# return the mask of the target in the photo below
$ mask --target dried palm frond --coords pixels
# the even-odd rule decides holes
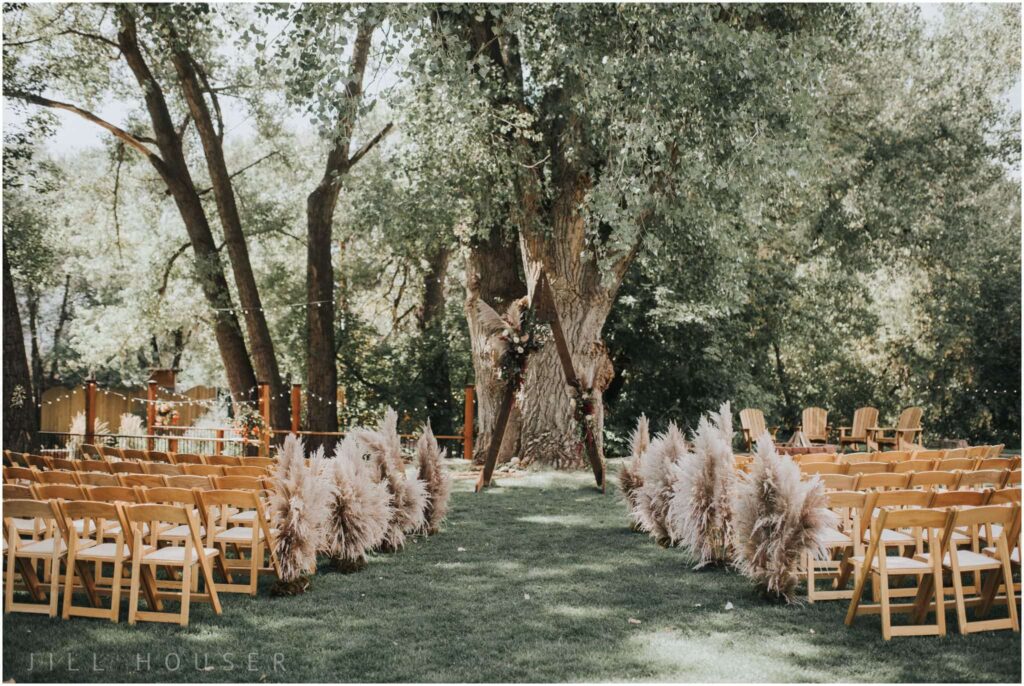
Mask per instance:
[[[667,513],[678,472],[670,468],[673,464],[685,458],[687,454],[687,445],[680,430],[674,422],[669,424],[667,431],[653,440],[641,458],[639,474],[643,484],[636,492],[636,506],[633,511],[633,517],[641,530],[649,532],[658,544],[666,547],[672,544],[671,535],[667,528]]]
[[[424,531],[429,535],[437,533],[448,511],[448,502],[452,486],[451,477],[443,463],[446,452],[441,451],[428,421],[424,426],[422,433],[417,443],[418,471],[418,479],[425,484],[428,496],[424,517]]]
[[[332,483],[322,476],[324,464],[322,449],[306,460],[302,441],[293,434],[287,436],[278,457],[274,477],[274,488],[270,498],[268,512],[272,527],[278,531],[274,543],[281,570],[280,577],[273,590],[276,595],[292,595],[305,591],[309,584],[307,575],[315,572],[317,551],[323,547],[333,494]]]
[[[641,457],[650,445],[649,422],[645,415],[641,414],[630,437],[631,451],[631,460],[622,466],[618,475],[619,487],[631,512],[636,506],[636,491],[642,486],[643,482],[640,476],[640,467]]]
[[[823,486],[818,478],[802,481],[799,468],[791,458],[779,455],[769,435],[765,433],[758,441],[751,471],[742,477],[734,506],[734,528],[733,545],[735,561],[741,572],[750,579],[766,594],[792,602],[798,567],[805,553],[816,559],[825,556],[824,537],[837,523],[835,514],[828,509]]]
[[[76,413],[73,417],[69,427],[68,436],[65,446],[68,452],[68,456],[73,459],[77,456],[81,445],[84,443],[86,430],[86,416],[84,411]],[[109,426],[106,421],[94,419],[94,440],[98,440],[98,437],[110,434]]]
[[[386,484],[375,480],[359,446],[358,440],[350,433],[335,449],[334,459],[327,461],[325,473],[332,485],[332,495],[331,510],[325,544],[325,548],[335,568],[346,572],[355,571],[365,566],[367,552],[379,546],[386,536],[392,516],[391,497]]]
[[[696,559],[698,568],[711,564],[723,564],[729,559],[731,536],[732,501],[736,480],[736,472],[732,446],[733,438],[730,403],[722,404],[718,413],[702,416],[692,437],[693,453],[692,458],[676,463],[671,468],[676,472],[672,498],[669,506],[667,528],[673,541],[687,548]]]
[[[379,549],[386,551],[398,551],[404,546],[406,535],[423,528],[427,494],[425,486],[418,478],[407,478],[401,454],[400,438],[397,432],[397,413],[389,407],[377,430],[360,429],[353,433],[367,449],[376,468],[379,482],[385,483],[392,498],[392,516],[387,534]]]

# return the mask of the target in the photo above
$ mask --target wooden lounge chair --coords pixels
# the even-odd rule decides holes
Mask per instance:
[[[906,409],[901,413],[896,427],[886,427],[872,426],[868,428],[868,437],[882,449],[889,446],[897,450],[907,450],[912,448],[915,444],[923,447],[921,420],[923,412],[921,407],[911,407]]]
[[[774,440],[779,427],[777,426],[769,428],[766,425],[764,415],[761,410],[752,408],[747,408],[740,411],[739,416],[747,451],[751,451],[755,441],[768,431]]]
[[[828,411],[818,407],[810,407],[803,410],[801,418],[801,424],[795,429],[799,432],[803,433],[804,437],[810,442],[828,443],[829,428],[827,421]]]
[[[841,451],[847,445],[859,446],[863,444],[868,451],[875,447],[869,440],[868,428],[878,425],[878,409],[873,407],[861,407],[854,412],[852,426],[839,426],[839,445]]]

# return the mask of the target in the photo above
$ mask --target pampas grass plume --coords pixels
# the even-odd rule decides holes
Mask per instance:
[[[667,546],[673,543],[666,521],[670,502],[678,472],[670,467],[675,463],[685,458],[687,454],[687,446],[682,433],[674,423],[670,423],[667,431],[653,440],[641,458],[639,473],[643,484],[636,492],[636,506],[633,511],[634,519],[641,530],[646,531],[661,545]]]
[[[365,566],[368,552],[381,544],[387,534],[392,515],[391,496],[385,483],[376,481],[364,459],[356,438],[350,434],[335,449],[334,459],[328,461],[325,472],[331,483],[333,496],[325,544],[325,549],[336,567],[345,571],[353,571]]]
[[[622,466],[618,475],[620,489],[631,512],[636,508],[636,493],[643,483],[640,473],[640,465],[641,457],[648,449],[650,444],[649,423],[645,415],[641,414],[630,437],[631,451],[631,460]]]
[[[429,535],[437,533],[448,511],[448,503],[452,484],[450,475],[443,462],[446,453],[440,450],[436,439],[428,422],[424,426],[416,448],[418,463],[418,479],[425,484],[428,496],[424,516],[424,531]]]

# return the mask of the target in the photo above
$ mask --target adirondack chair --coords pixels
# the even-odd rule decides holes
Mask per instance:
[[[739,416],[744,439],[746,443],[746,447],[748,452],[752,450],[753,444],[763,434],[768,431],[774,440],[779,427],[777,426],[769,428],[766,425],[764,415],[760,409],[747,408],[740,411]]]
[[[854,414],[852,426],[839,426],[839,439],[840,449],[847,445],[859,446],[863,443],[869,451],[874,446],[868,437],[868,428],[878,425],[878,409],[871,407],[863,407],[857,409]]]
[[[923,442],[921,422],[923,409],[919,407],[911,407],[905,409],[900,415],[896,427],[883,427],[873,426],[868,428],[868,437],[882,449],[886,446],[890,446],[894,449],[899,450],[912,449],[915,444],[923,448]]]
[[[827,423],[828,412],[824,408],[812,407],[803,409],[801,420],[801,424],[796,428],[797,432],[801,432],[807,440],[811,443],[817,442],[824,443],[828,442],[829,427]]]

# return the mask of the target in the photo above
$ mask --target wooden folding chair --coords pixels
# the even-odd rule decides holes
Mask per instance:
[[[986,527],[999,526],[992,556],[951,547],[943,554],[943,568],[951,572],[955,596],[959,630],[963,634],[989,630],[1010,629],[1018,633],[1019,625],[1013,587],[1013,581],[1009,547],[1005,532],[1011,528],[1020,508],[1004,505],[988,506],[954,510],[952,527]],[[987,584],[977,600],[982,608],[977,615],[982,619],[967,620],[967,600],[961,574],[987,571],[1002,578],[1002,585],[1005,589],[1009,617],[999,619],[985,619],[998,585],[994,582]]]
[[[1006,472],[997,470],[976,470],[961,472],[956,487],[959,490],[970,489],[991,489],[1000,488],[1006,480]]]
[[[205,463],[201,455],[192,453],[171,453],[171,457],[174,463],[178,465],[185,465],[189,464],[198,465],[206,464]]]
[[[182,475],[178,476],[169,476],[165,477],[166,487],[189,489],[195,489],[208,490],[214,487],[211,481],[211,477],[188,475]]]
[[[861,462],[848,465],[847,474],[860,474],[858,475],[869,474],[884,473],[890,471],[890,464],[883,462]]]
[[[939,460],[945,457],[946,450],[930,449],[921,449],[917,450],[911,450],[910,455],[910,460],[928,460],[934,462]]]
[[[831,462],[819,462],[817,463],[800,463],[799,467],[801,474],[805,475],[841,474],[846,474],[848,465]]]
[[[941,459],[935,466],[935,469],[941,471],[968,471],[973,469],[975,461],[964,457],[949,457]]]
[[[816,600],[849,599],[853,591],[845,587],[840,588],[836,585],[839,578],[843,558],[859,555],[863,555],[862,537],[863,533],[862,519],[867,497],[863,492],[843,491],[833,491],[826,494],[829,509],[833,510],[839,517],[839,528],[829,531],[822,544],[829,552],[829,558],[825,560],[816,560],[805,554],[804,563],[807,575],[808,602],[813,604]],[[832,580],[834,586],[829,590],[819,590],[816,582],[823,579]]]
[[[141,463],[134,461],[119,461],[111,464],[111,471],[115,474],[144,474],[144,470]]]
[[[120,474],[119,479],[121,486],[150,488],[151,487],[160,487],[165,486],[164,477],[158,475],[146,474]]]
[[[985,458],[978,461],[976,465],[976,470],[988,470],[1007,471],[1018,467],[1016,458],[1006,458],[996,457],[994,458]]]
[[[80,486],[118,486],[120,483],[117,476],[109,473],[95,472],[80,472],[78,478]]]
[[[50,458],[46,457],[47,456],[35,455],[26,453],[25,456],[28,466],[40,471],[46,471],[51,469]]]
[[[45,614],[53,618],[57,615],[60,580],[60,563],[68,549],[57,522],[60,515],[54,504],[40,500],[5,500],[3,506],[3,523],[6,534],[6,557],[4,614],[14,612]],[[21,540],[15,519],[41,521],[47,533],[41,540]],[[15,601],[16,574],[20,575],[26,589],[34,602]],[[41,582],[36,572],[36,566],[41,560],[50,571],[48,588]]]
[[[34,468],[27,467],[3,466],[3,477],[4,483],[23,484],[31,484],[38,483],[38,475],[40,472]]]
[[[102,458],[108,461],[122,461],[125,459],[121,449],[115,445],[101,445],[96,446]]]
[[[80,473],[99,473],[112,474],[113,471],[110,464],[104,460],[82,459],[77,461],[77,468]]]
[[[1001,456],[1005,447],[1005,444],[998,444],[996,445],[989,446],[989,450],[985,456],[987,458],[996,458]]]
[[[866,553],[858,568],[856,582],[845,621],[849,627],[859,615],[880,613],[883,639],[887,641],[894,636],[917,635],[942,635],[946,633],[941,561],[938,555],[927,561],[912,557],[888,555],[885,533],[891,531],[903,537],[905,530],[913,530],[915,540],[924,540],[931,550],[942,550],[942,531],[951,525],[952,511],[925,509],[883,510],[870,526],[880,535],[872,536]],[[911,603],[892,603],[890,578],[913,576],[917,578],[916,602]],[[934,591],[936,623],[926,624],[917,614],[927,596],[929,590]],[[876,604],[867,605],[862,602],[863,593],[869,579],[876,580],[879,593]],[[908,612],[917,623],[903,626],[892,626],[893,612]],[[922,580],[928,576],[933,582],[927,586]]]
[[[251,476],[235,475],[230,476],[216,476],[211,478],[217,490],[241,490],[258,491],[262,490],[262,475]]]
[[[910,475],[907,474],[884,472],[874,473],[861,474],[857,483],[857,490],[863,491],[870,490],[881,491],[903,489],[907,488]]]
[[[70,460],[65,458],[49,457],[50,469],[71,472],[75,472],[79,471],[78,466],[78,460]]]
[[[988,445],[984,445],[980,446],[971,446],[966,449],[966,457],[977,460],[986,457],[989,449]]]
[[[176,465],[166,462],[145,462],[143,466],[145,473],[152,475],[169,476],[178,476],[184,474],[182,466]]]
[[[240,458],[235,456],[221,455],[206,455],[205,460],[208,465],[223,466],[241,466]]]
[[[97,461],[103,461],[104,457],[99,448],[94,444],[81,444],[80,449],[84,460]]]
[[[4,466],[25,467],[29,466],[27,461],[22,453],[5,449],[3,450],[4,460]]]
[[[224,592],[243,593],[255,596],[257,592],[259,572],[266,571],[279,575],[280,570],[276,555],[273,536],[258,493],[253,490],[214,490],[195,492],[201,506],[200,511],[207,515],[207,545],[220,547],[222,559],[227,572],[243,572],[248,578],[247,583],[235,583],[228,575],[225,582],[217,585],[217,590]],[[221,523],[230,523],[234,515],[229,515],[231,510],[237,510],[236,515],[252,511],[253,515],[245,525],[220,527],[212,520],[215,512],[222,513]],[[239,558],[228,558],[226,553],[228,544],[237,552]],[[265,567],[265,556],[269,552],[270,568]],[[243,554],[246,549],[249,553],[247,558]]]
[[[260,456],[244,456],[240,458],[242,466],[259,467],[266,469],[271,469],[275,467],[277,461],[273,458]]]
[[[267,472],[265,468],[257,466],[246,466],[225,466],[224,469],[225,477],[233,477],[237,476],[261,478],[267,474]]]
[[[64,484],[36,484],[32,488],[37,500],[57,500],[78,501],[87,499],[85,489],[78,485]],[[76,535],[81,536],[91,534],[95,528],[95,523],[91,520],[75,520],[74,525]]]
[[[892,468],[895,473],[908,473],[932,471],[936,461],[932,460],[921,460],[915,458],[893,464]]]
[[[1022,471],[1020,468],[1016,468],[1008,473],[1004,482],[1002,488],[1014,487],[1021,488],[1022,482]]]
[[[980,507],[987,504],[991,495],[991,491],[982,491],[963,490],[959,491],[934,491],[929,508],[961,508]],[[950,532],[946,532],[944,546],[958,548],[964,546],[969,546],[971,551],[978,553],[981,547],[980,543],[982,533],[979,527],[956,527]],[[975,593],[980,586],[981,581],[980,572],[974,572],[974,583],[970,588],[970,593]]]
[[[58,508],[61,514],[62,534],[71,543],[67,550],[67,559],[62,616],[65,620],[76,616],[110,619],[114,623],[119,622],[119,616],[124,565],[130,555],[122,534],[120,513],[116,505],[91,501],[58,501]],[[103,608],[98,599],[100,589],[95,587],[92,595],[94,599],[88,606],[79,606],[74,604],[74,591],[79,575],[84,575],[81,581],[85,584],[108,582],[111,601],[109,608]],[[96,534],[96,539],[86,536],[81,539],[71,535],[72,523],[77,520],[91,520],[96,522],[96,530],[103,531],[107,522],[117,524],[117,534],[113,543],[102,542],[103,534]],[[88,566],[91,562],[100,571],[104,563],[113,564],[113,574],[108,578],[100,579],[98,573],[95,581],[88,577]]]
[[[60,471],[39,471],[37,477],[38,483],[45,484],[55,484],[78,485],[79,483],[77,476],[78,472]]]
[[[129,605],[129,624],[135,624],[137,620],[176,623],[188,626],[190,606],[193,599],[209,601],[215,613],[220,615],[222,611],[212,574],[210,561],[219,554],[216,549],[204,547],[194,512],[189,507],[155,504],[126,505],[122,509],[124,522],[131,533],[132,551],[141,551],[138,555],[132,554],[132,572]],[[149,565],[181,568],[182,578],[179,592],[163,590],[155,593],[158,600],[175,599],[180,601],[179,613],[168,613],[152,607],[145,611],[139,609],[139,591],[149,572]],[[168,524],[172,526],[187,525],[189,533],[182,546],[170,546],[143,553],[145,533],[162,530]],[[192,576],[198,572],[204,582],[205,593],[193,592]],[[143,530],[142,524],[149,524],[148,531]]]
[[[139,489],[131,487],[116,485],[110,486],[97,486],[86,489],[86,500],[111,504],[137,504],[143,502]],[[122,532],[123,521],[119,519],[115,522],[109,522],[103,533],[103,540],[116,539]]]
[[[839,444],[841,451],[848,445],[858,446],[863,445],[869,450],[874,446],[868,441],[868,427],[878,425],[878,409],[871,407],[861,407],[854,412],[852,426],[839,426]]]
[[[1021,523],[1021,488],[1003,488],[990,493],[989,504],[1003,504],[1017,507],[1016,518],[1006,535],[1007,543],[1010,550],[1010,560],[1011,566],[1019,571],[1021,566],[1020,547]],[[982,552],[987,555],[994,557],[998,554],[995,543],[1000,533],[1004,533],[1004,527],[997,524],[991,524],[981,529],[981,536],[986,545]],[[1014,582],[1014,590],[1020,593],[1021,586],[1019,582]]]
[[[875,461],[875,456],[879,453],[875,452],[858,452],[854,453],[850,453],[839,456],[838,461],[845,464],[855,464],[865,462],[871,462]]]
[[[46,532],[45,523],[40,520],[12,517],[11,520],[15,525],[18,534],[22,539],[39,540]],[[35,495],[31,486],[19,484],[5,483],[3,487],[3,502],[10,500],[35,500]],[[4,535],[9,535],[5,526]]]
[[[145,453],[147,462],[156,463],[160,463],[169,465],[173,463],[170,453],[165,451],[151,450],[147,450]]]
[[[147,451],[142,449],[125,448],[121,448],[122,459],[127,460],[141,462],[149,461],[149,457]]]
[[[895,450],[891,451],[874,453],[874,461],[887,463],[894,465],[908,461],[913,458],[913,451],[902,451]]]
[[[960,477],[959,472],[935,471],[923,471],[911,473],[908,488],[932,489],[937,487],[949,490],[955,489]]]
[[[819,474],[818,477],[821,481],[826,491],[852,491],[857,490],[857,481],[859,477],[856,475],[834,474]]]
[[[223,467],[219,465],[195,464],[185,464],[183,467],[185,474],[189,475],[210,477],[211,476],[223,476]]]

